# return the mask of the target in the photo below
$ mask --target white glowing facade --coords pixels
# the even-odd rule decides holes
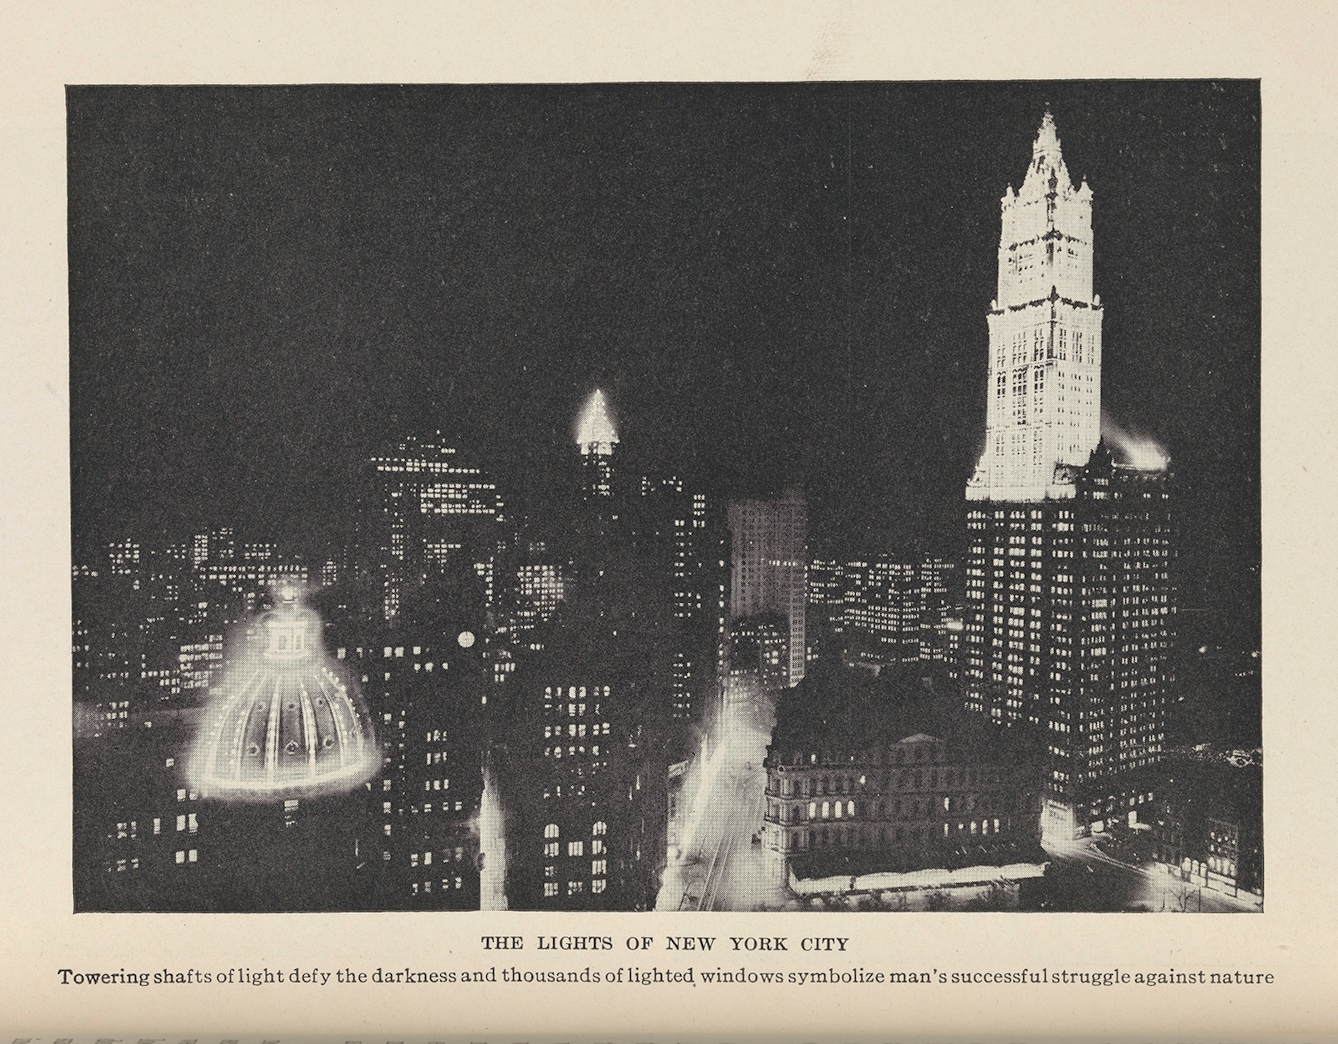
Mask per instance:
[[[614,425],[609,415],[607,399],[602,390],[596,389],[587,402],[578,425],[577,440],[583,454],[611,455],[614,447],[619,441]]]
[[[587,496],[612,497],[612,458],[619,439],[609,412],[608,401],[602,390],[596,389],[587,401],[578,423],[576,439],[586,473],[585,487]]]
[[[965,708],[1001,725],[1035,730],[1046,745],[1046,830],[1068,837],[1126,815],[1145,796],[1129,790],[1132,773],[1161,759],[1173,676],[1169,659],[1174,639],[1173,532],[1168,461],[1158,446],[1130,439],[1113,426],[1102,442],[1100,387],[1100,302],[1092,291],[1091,191],[1072,188],[1050,114],[1046,113],[1021,192],[1004,196],[997,297],[990,312],[990,386],[985,452],[966,490],[965,600],[960,669]]]
[[[1092,192],[1085,181],[1075,189],[1064,161],[1053,119],[1047,111],[1033,147],[1033,157],[1019,192],[1009,187],[1001,202],[1002,224],[998,258],[997,294],[989,312],[988,402],[984,451],[967,490],[967,499],[1022,502],[1072,497],[1073,484],[1056,480],[1057,466],[1084,466],[1100,440],[1101,301],[1093,292]]]
[[[194,743],[188,771],[193,786],[206,796],[227,799],[271,801],[347,791],[359,786],[380,770],[381,758],[367,711],[357,693],[330,663],[321,642],[319,617],[290,598],[261,618],[258,634],[247,638],[246,647],[229,667],[223,683],[214,693]]]

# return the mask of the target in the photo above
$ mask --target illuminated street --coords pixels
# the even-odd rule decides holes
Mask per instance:
[[[1132,865],[1104,854],[1093,839],[1086,838],[1065,846],[1045,844],[1052,862],[1046,878],[1046,893],[1040,908],[1055,911],[1121,911],[1215,913],[1253,912],[1258,909],[1247,902],[1182,881],[1154,864]]]
[[[778,907],[786,900],[780,889],[767,884],[762,849],[752,838],[762,830],[766,774],[762,765],[773,722],[772,698],[765,694],[755,697],[741,696],[728,699],[689,774],[692,797],[684,803],[681,853],[671,853],[657,905],[658,910],[753,910],[765,907]]]

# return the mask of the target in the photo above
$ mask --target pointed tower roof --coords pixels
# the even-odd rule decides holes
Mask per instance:
[[[1060,149],[1060,143],[1052,114],[1047,103],[1046,109],[1033,148],[1034,156],[1039,155],[1043,152],[1053,151],[1057,153]]]
[[[1022,191],[1035,190],[1039,187],[1043,191],[1053,187],[1066,196],[1075,192],[1062,153],[1061,144],[1053,116],[1048,103],[1033,146],[1033,157],[1026,176]]]
[[[613,445],[619,442],[615,427],[609,415],[607,400],[602,390],[596,389],[587,401],[579,421],[576,440],[583,453],[595,452],[607,454],[612,452]]]

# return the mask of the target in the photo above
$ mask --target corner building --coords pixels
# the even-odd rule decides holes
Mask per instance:
[[[1101,439],[1101,301],[1092,291],[1092,193],[1085,181],[1074,189],[1063,159],[1053,118],[1046,112],[1022,188],[1003,195],[997,296],[990,308],[989,383],[985,449],[967,488],[966,602],[961,664],[965,707],[1001,725],[1039,731],[1047,751],[1046,833],[1057,838],[1103,828],[1123,805],[1126,773],[1159,761],[1165,737],[1175,606],[1170,574],[1173,551],[1168,462],[1158,447],[1124,440],[1110,446]]]

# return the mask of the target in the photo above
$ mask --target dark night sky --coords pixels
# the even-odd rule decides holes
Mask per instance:
[[[1070,172],[1094,189],[1095,287],[1105,304],[1103,402],[1119,423],[1167,446],[1179,478],[1184,604],[1208,607],[1254,633],[1259,625],[1259,93],[1255,82],[1120,81],[1095,83],[496,86],[474,87],[73,88],[68,92],[73,506],[76,557],[107,538],[226,524],[310,546],[339,535],[360,460],[407,430],[443,430],[497,475],[511,502],[536,502],[557,456],[570,452],[574,414],[595,385],[610,391],[624,440],[669,467],[696,471],[727,496],[802,482],[809,492],[814,547],[842,551],[958,548],[964,485],[983,437],[988,306],[994,293],[1000,194],[1021,180],[1046,101],[1053,109]]]

